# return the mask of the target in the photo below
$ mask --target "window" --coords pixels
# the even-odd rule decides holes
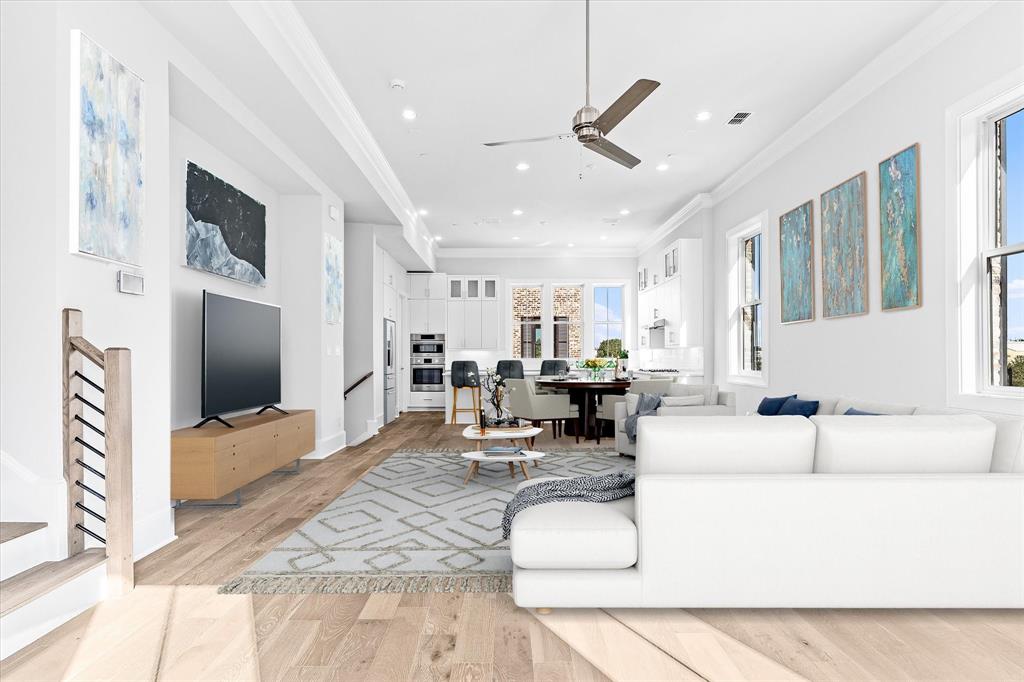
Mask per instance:
[[[742,240],[741,249],[741,265],[743,275],[741,341],[741,350],[742,354],[740,368],[745,371],[760,373],[762,366],[762,311],[761,288],[761,236],[759,233]]]
[[[579,286],[556,286],[553,290],[553,320],[554,358],[577,359],[582,358],[583,338],[582,314],[583,302],[583,288]]]
[[[593,343],[596,357],[617,358],[623,347],[624,320],[623,315],[623,286],[594,286],[594,295]]]
[[[995,167],[989,191],[993,209],[992,229],[981,255],[986,272],[989,316],[987,347],[990,351],[989,381],[992,387],[1024,389],[1024,108],[995,120],[991,128]]]
[[[542,287],[538,286],[512,287],[512,314],[513,318],[512,331],[512,354],[514,358],[542,358],[542,329],[541,320],[542,298]]]
[[[763,385],[767,383],[767,366],[766,355],[768,327],[767,312],[767,260],[763,254],[762,248],[765,237],[761,226],[767,224],[767,216],[761,215],[747,221],[729,231],[726,236],[726,266],[729,276],[727,292],[729,309],[727,342],[728,346],[727,367],[728,380],[732,383]]]

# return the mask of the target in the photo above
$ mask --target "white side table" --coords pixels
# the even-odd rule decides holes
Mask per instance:
[[[517,462],[526,480],[530,478],[527,464],[545,457],[545,453],[525,450],[514,455],[500,456],[488,456],[482,451],[467,452],[460,454],[463,458],[470,461],[470,466],[464,481],[464,485],[469,483],[479,470],[481,462],[506,463],[511,477],[515,479],[515,466]]]

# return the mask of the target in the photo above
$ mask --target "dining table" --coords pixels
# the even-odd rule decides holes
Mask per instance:
[[[579,405],[579,422],[576,427],[585,440],[591,438],[601,426],[596,420],[597,408],[597,401],[605,394],[624,395],[631,385],[631,381],[627,379],[605,379],[579,378],[570,377],[566,379],[538,377],[535,385],[546,388],[566,390],[570,396],[570,401]]]

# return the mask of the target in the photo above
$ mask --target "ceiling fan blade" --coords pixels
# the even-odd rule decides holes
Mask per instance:
[[[574,135],[570,133],[561,134],[543,137],[530,138],[493,142],[483,143],[484,146],[492,147],[516,144],[531,143],[568,138],[574,137]]]
[[[660,86],[659,82],[646,79],[641,79],[636,82],[601,114],[593,123],[605,136],[634,109],[648,97],[654,90]]]
[[[618,163],[631,169],[640,163],[640,159],[627,152],[605,138],[599,138],[597,141],[583,144],[585,147]]]

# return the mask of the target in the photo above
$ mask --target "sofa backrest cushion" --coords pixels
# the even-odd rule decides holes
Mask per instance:
[[[880,416],[868,418],[858,418],[836,415],[832,416],[815,416],[810,419],[818,430],[813,469],[815,473],[836,473],[840,474],[867,473],[983,473],[990,471],[996,429],[994,424],[978,415],[934,416]]]
[[[677,397],[699,395],[704,395],[704,405],[716,405],[718,402],[718,386],[715,384],[687,384],[675,383],[670,386],[666,395]]]
[[[811,473],[814,458],[815,428],[807,418],[794,416],[782,416],[769,419],[739,416],[666,416],[662,417],[640,417],[638,428],[636,468],[638,475],[653,474]]]
[[[627,392],[636,394],[647,393],[668,394],[671,386],[675,384],[674,378],[667,380],[633,380]]]
[[[838,415],[844,415],[848,409],[853,408],[863,412],[867,412],[879,415],[911,415],[915,413],[915,407],[906,405],[895,404],[891,404],[848,398],[840,398],[834,410],[833,414]]]
[[[995,473],[1024,473],[1024,418],[995,415],[982,415],[986,419],[992,422],[996,428],[996,436],[990,472]],[[915,410],[915,415],[952,415],[965,413],[945,408],[936,408],[922,407]]]

